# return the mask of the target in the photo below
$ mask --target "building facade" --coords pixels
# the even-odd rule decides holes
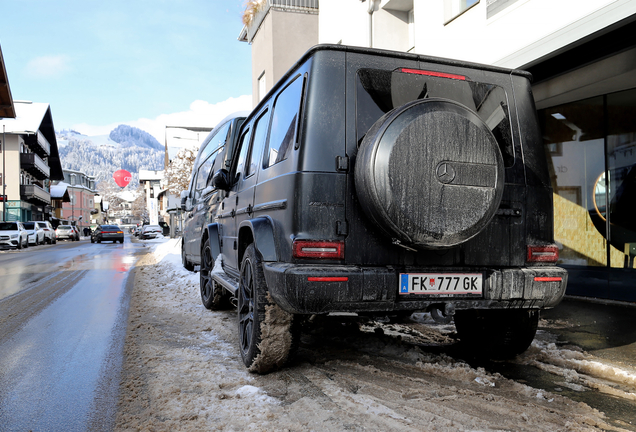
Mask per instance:
[[[319,42],[374,47],[463,60],[531,71],[534,77],[533,90],[554,190],[554,216],[555,238],[560,248],[560,264],[570,271],[568,294],[636,301],[636,271],[633,266],[636,253],[636,220],[631,209],[636,203],[636,131],[636,0],[592,0],[584,2],[573,0],[320,0]]]
[[[38,220],[50,220],[54,217],[50,191],[51,181],[64,179],[57,146],[50,106],[45,103],[35,103],[23,101],[14,101],[16,117],[1,119],[0,124],[1,157],[0,168],[2,168],[0,182],[4,187],[0,194],[4,196],[0,203],[0,211],[4,219],[21,221]]]
[[[148,212],[149,223],[153,225],[159,225],[160,213],[159,207],[160,203],[159,198],[162,191],[162,183],[164,172],[163,170],[159,171],[141,170],[139,172],[139,181],[141,185],[143,185],[146,196],[147,214]]]
[[[297,60],[311,47],[318,43],[318,0],[263,0],[249,2],[244,15],[244,26],[239,36],[239,40],[250,43],[252,47],[252,83],[253,107],[257,104]]]
[[[67,223],[83,228],[91,225],[95,208],[95,198],[97,194],[95,177],[87,175],[81,171],[69,170],[63,170],[64,177],[63,181],[58,182],[54,187],[61,190],[54,192],[56,196],[64,196],[64,191],[68,196],[68,200],[61,200],[61,206],[55,209],[55,216],[66,224]]]

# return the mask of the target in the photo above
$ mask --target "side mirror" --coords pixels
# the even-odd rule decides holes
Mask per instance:
[[[181,210],[185,211],[186,209],[186,202],[189,192],[188,190],[185,190],[181,192],[180,197],[181,198],[180,205]]]
[[[213,187],[221,190],[228,191],[230,188],[229,176],[229,172],[225,169],[220,169],[214,173],[211,183]]]

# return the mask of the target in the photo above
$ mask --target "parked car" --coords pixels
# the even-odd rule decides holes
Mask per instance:
[[[36,224],[43,229],[44,232],[45,242],[50,244],[54,244],[57,242],[57,238],[56,233],[51,224],[49,221],[35,221]]]
[[[115,225],[98,225],[92,232],[90,240],[91,240],[91,243],[100,243],[103,241],[113,241],[114,244],[118,241],[123,244],[124,242],[124,235],[123,231],[119,226]]]
[[[228,307],[230,297],[237,299],[239,352],[249,370],[263,373],[285,364],[298,338],[297,325],[306,316],[343,312],[398,317],[417,311],[438,311],[437,315],[454,318],[459,340],[471,353],[494,357],[511,357],[526,350],[535,336],[540,309],[555,307],[564,295],[568,272],[556,266],[558,250],[553,238],[553,209],[551,184],[530,85],[530,75],[526,72],[413,54],[331,45],[314,46],[275,86],[244,121],[229,166],[215,170],[208,190],[201,188],[201,197],[216,193],[212,201],[196,202],[214,212],[201,237],[200,291],[204,306],[213,309]]]
[[[158,225],[144,225],[141,230],[139,237],[141,239],[151,239],[156,238],[163,235],[163,229]]]
[[[238,112],[228,116],[219,123],[206,138],[200,148],[194,163],[189,189],[181,193],[181,208],[185,211],[181,253],[183,266],[191,272],[200,262],[202,230],[215,219],[217,207],[220,201],[218,188],[212,188],[211,179],[213,173],[222,168],[229,169],[231,165],[231,158],[238,135],[238,131],[249,112]]]
[[[45,244],[45,234],[44,230],[41,225],[37,224],[38,223],[31,221],[33,222],[23,222],[23,227],[27,230],[28,236],[28,242],[30,246],[32,244],[35,245]]]
[[[74,241],[79,241],[79,233],[75,227],[70,225],[59,225],[56,230],[56,235],[58,240],[66,239]]]
[[[20,249],[28,247],[28,233],[21,222],[18,221],[14,222],[0,222],[0,247],[7,247]]]

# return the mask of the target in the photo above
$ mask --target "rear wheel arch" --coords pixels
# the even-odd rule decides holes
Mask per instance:
[[[263,262],[273,262],[278,261],[278,254],[274,230],[274,224],[270,217],[265,216],[247,220],[241,223],[239,230],[238,262],[241,263],[246,249],[253,242],[255,247],[260,254]]]

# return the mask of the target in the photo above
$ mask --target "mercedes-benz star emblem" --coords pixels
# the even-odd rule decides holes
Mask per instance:
[[[437,168],[437,174],[438,180],[442,183],[447,184],[451,183],[454,179],[456,175],[455,171],[451,164],[445,162],[441,162]]]

